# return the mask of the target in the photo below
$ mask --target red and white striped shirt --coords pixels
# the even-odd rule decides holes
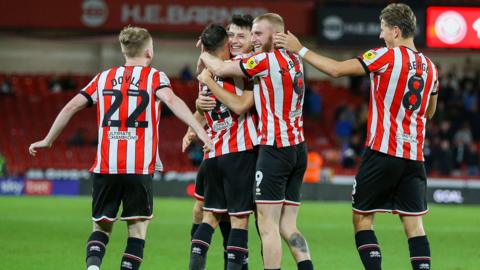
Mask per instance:
[[[97,104],[98,144],[96,159],[90,171],[95,173],[110,174],[152,174],[155,170],[162,171],[163,167],[158,154],[158,127],[160,116],[160,101],[155,98],[156,91],[165,87],[171,88],[169,79],[164,73],[150,67],[136,66],[123,66],[111,68],[98,74],[80,93],[86,97],[91,104]]]
[[[213,143],[213,149],[215,150],[205,154],[204,159],[216,157],[230,153],[239,152],[252,149],[257,144],[256,121],[256,116],[255,112],[247,112],[241,115],[238,115],[228,109],[224,104],[217,100],[217,106],[212,110],[204,113],[208,127],[207,132]],[[226,90],[237,95],[241,96],[249,84],[248,80],[241,78],[226,78],[224,79],[215,77],[217,84]],[[208,94],[212,94],[210,90],[204,84],[199,84],[200,91],[207,91]]]
[[[277,145],[277,147],[283,147],[296,145],[304,141],[303,122],[303,114],[302,110],[304,99],[304,88],[303,63],[298,55],[282,49],[277,49],[271,52],[258,53],[248,58],[243,59],[240,63],[241,68],[247,76],[254,78],[254,91],[255,105],[259,119],[258,128],[259,144],[264,145]]]
[[[431,60],[422,54],[406,47],[402,47],[373,49],[364,53],[359,59],[366,71],[370,73],[371,87],[366,145],[372,149],[389,155],[412,160],[424,161],[423,148],[425,135],[426,117],[426,112],[431,95],[437,94],[439,86],[437,69]]]

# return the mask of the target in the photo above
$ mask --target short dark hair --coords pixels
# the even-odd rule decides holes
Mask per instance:
[[[200,37],[202,43],[205,49],[209,52],[213,52],[215,51],[226,43],[228,39],[228,35],[227,32],[223,26],[216,24],[211,24],[205,28],[202,33]]]
[[[387,26],[392,27],[396,26],[400,29],[402,33],[402,37],[405,38],[413,37],[415,33],[416,27],[416,17],[412,10],[408,5],[401,3],[392,3],[385,7],[381,12],[380,16],[380,20],[384,20]]]
[[[228,29],[232,24],[242,28],[247,28],[250,30],[251,30],[253,23],[254,18],[250,15],[248,14],[242,14],[244,15],[238,14],[234,14],[231,19],[231,23],[228,25]]]

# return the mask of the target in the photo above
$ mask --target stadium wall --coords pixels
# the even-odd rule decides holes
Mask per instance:
[[[0,35],[0,73],[14,73],[45,74],[52,73],[95,74],[114,65],[123,65],[123,59],[115,36],[108,36],[92,38],[56,39],[29,38],[6,36]],[[191,39],[164,39],[156,38],[155,43],[155,57],[152,65],[165,72],[171,77],[176,77],[187,64],[193,71],[200,51],[194,46],[195,40]],[[444,51],[432,50],[427,53],[432,59],[443,67],[452,67],[462,65],[465,57],[469,57],[475,62],[480,62],[480,54],[470,54],[466,51]],[[331,48],[323,48],[318,51],[337,59],[349,59],[364,52],[360,50],[338,50]],[[309,65],[305,65],[307,78],[316,79],[323,79],[327,77]],[[334,79],[336,85],[348,85],[348,78]],[[308,41],[306,45],[311,48],[315,48],[316,44]],[[459,63],[459,56],[462,60]]]
[[[52,170],[44,172],[38,171],[28,174],[25,178],[21,177],[13,177],[0,179],[0,195],[21,196],[74,196],[83,195],[88,196],[91,194],[92,184],[87,171],[79,170]],[[430,178],[428,182],[427,196],[429,203],[448,204],[480,204],[480,184],[478,181],[466,179],[444,179]],[[329,182],[315,183],[304,183],[302,190],[302,196],[303,200],[333,201],[350,201],[353,181],[353,176],[335,176]],[[155,175],[153,184],[154,190],[154,195],[160,197],[192,197],[194,193],[195,185],[194,187],[195,172],[183,173],[170,172],[162,175],[159,174]]]

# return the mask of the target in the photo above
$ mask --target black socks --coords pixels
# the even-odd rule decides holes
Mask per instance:
[[[377,239],[373,230],[363,230],[365,231],[360,231],[356,233],[355,237],[357,249],[363,264],[366,270],[381,270],[381,254]]]

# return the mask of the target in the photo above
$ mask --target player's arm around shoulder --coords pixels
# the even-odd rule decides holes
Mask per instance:
[[[197,77],[199,81],[206,85],[212,92],[216,98],[225,105],[232,111],[236,114],[239,115],[243,114],[250,110],[254,103],[253,93],[252,91],[244,90],[241,96],[235,94],[228,91],[220,86],[212,77],[213,74],[207,69],[204,69],[201,74]]]
[[[33,156],[35,156],[37,152],[37,149],[51,147],[53,143],[63,130],[70,120],[72,116],[82,109],[86,107],[91,104],[91,100],[86,97],[83,93],[81,93],[72,98],[63,108],[57,116],[48,133],[44,139],[31,144],[29,148],[29,153]]]
[[[245,76],[243,72],[240,67],[239,62],[241,61],[224,61],[214,56],[207,52],[203,52],[200,56],[201,59],[204,64],[211,72],[217,76],[222,77],[240,77]]]
[[[277,47],[281,47],[298,54],[307,62],[312,65],[317,69],[332,77],[336,78],[344,76],[358,76],[365,75],[365,71],[361,63],[356,59],[351,59],[344,61],[339,61],[323,56],[312,51],[303,46],[295,35],[294,36],[289,30],[288,33],[279,33],[274,36],[274,42]]]

